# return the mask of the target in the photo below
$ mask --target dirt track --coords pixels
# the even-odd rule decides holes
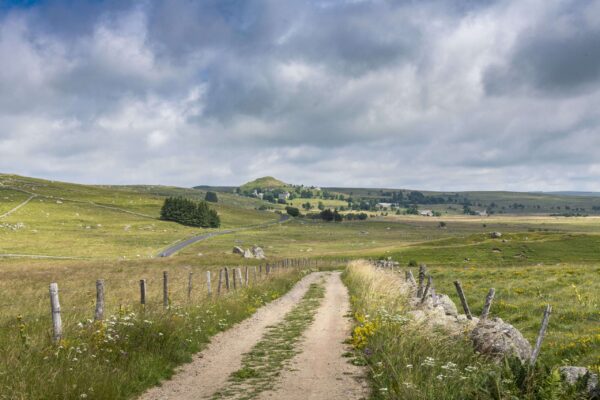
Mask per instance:
[[[302,280],[287,294],[257,311],[252,317],[222,333],[217,334],[206,349],[194,357],[192,362],[182,367],[175,375],[172,380],[164,382],[162,386],[153,388],[141,396],[140,400],[179,400],[204,399],[208,398],[225,385],[230,374],[241,368],[242,354],[249,351],[261,338],[267,326],[278,323],[288,313],[307,291],[310,285],[321,277],[326,276],[326,293],[317,313],[314,323],[309,326],[300,345],[300,353],[292,361],[292,370],[283,371],[278,382],[274,382],[274,391],[263,392],[259,399],[323,399],[334,400],[367,398],[367,391],[363,382],[361,369],[350,364],[342,355],[347,349],[343,342],[349,333],[350,323],[345,316],[349,310],[348,294],[340,279],[339,273],[313,273]]]
[[[259,399],[314,400],[326,399],[330,400],[357,399],[368,398],[368,391],[364,378],[362,369],[350,364],[348,359],[341,356],[349,349],[343,343],[348,336],[351,326],[350,320],[346,316],[350,310],[348,293],[340,278],[340,273],[334,273],[327,278],[325,298],[315,318],[314,322],[305,333],[305,338],[300,345],[302,352],[292,360],[291,369],[283,373],[274,391],[263,392]]]

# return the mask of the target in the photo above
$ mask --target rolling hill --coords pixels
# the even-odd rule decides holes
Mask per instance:
[[[197,200],[203,199],[205,194],[202,190],[157,186],[99,186],[74,184],[10,175],[0,174],[0,255],[99,258],[141,258],[152,257],[168,245],[196,234],[211,231],[206,229],[188,227],[158,219],[164,198],[168,196],[182,196]],[[221,215],[222,229],[255,225],[278,220],[278,216],[269,212],[256,211],[260,201],[230,194],[219,193],[219,203],[210,205]]]

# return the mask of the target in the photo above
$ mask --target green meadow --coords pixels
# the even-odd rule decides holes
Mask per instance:
[[[508,215],[485,217],[450,215],[435,217],[392,215],[371,217],[364,221],[327,223],[300,217],[278,225],[280,214],[258,210],[265,202],[219,191],[219,203],[211,204],[221,216],[222,229],[237,229],[231,233],[195,243],[169,258],[155,258],[157,253],[169,245],[209,230],[187,227],[158,219],[160,208],[166,196],[182,196],[197,200],[203,199],[207,189],[190,189],[160,186],[101,186],[79,185],[0,174],[0,337],[7,346],[0,354],[1,361],[13,371],[20,371],[31,381],[20,381],[23,387],[11,386],[22,398],[42,398],[44,393],[25,390],[36,380],[33,371],[46,363],[43,359],[20,365],[20,353],[34,350],[43,355],[51,349],[48,283],[59,282],[66,329],[87,343],[92,337],[78,330],[78,323],[93,317],[95,279],[106,280],[107,314],[119,316],[138,311],[139,279],[147,279],[149,303],[160,326],[174,338],[191,338],[194,344],[180,353],[170,346],[162,355],[160,371],[149,370],[147,376],[122,392],[108,380],[102,384],[107,397],[124,398],[164,376],[203,344],[207,336],[186,333],[187,320],[174,322],[160,312],[162,271],[170,273],[172,302],[178,306],[205,301],[205,271],[215,272],[224,266],[259,266],[260,260],[245,260],[232,253],[232,246],[250,247],[256,245],[262,246],[270,262],[285,258],[306,258],[330,261],[341,258],[391,258],[399,262],[403,271],[411,261],[428,264],[437,291],[449,294],[457,302],[452,282],[461,279],[474,313],[479,313],[486,293],[491,286],[497,290],[492,313],[515,325],[531,341],[535,339],[545,304],[552,304],[554,309],[541,357],[544,363],[555,365],[575,364],[600,369],[600,221],[598,217],[555,217],[547,215]],[[249,298],[241,294],[217,312],[235,314],[234,321],[252,312],[239,304]],[[54,389],[61,390],[68,384],[84,382],[94,371],[94,364],[90,360],[84,375],[70,378]],[[262,288],[280,293],[299,277],[292,276]],[[194,289],[191,300],[187,299],[187,281],[193,271]],[[218,318],[206,326],[212,333],[220,329]],[[5,382],[17,382],[5,370],[0,376]],[[72,368],[64,359],[51,368]],[[250,296],[260,296],[257,306],[269,300],[256,291]],[[491,231],[502,232],[502,238],[490,238]],[[65,348],[76,349],[78,344],[70,343]],[[145,337],[144,343],[153,343],[154,338]],[[75,398],[80,394],[73,392],[65,398]]]
[[[4,175],[0,175],[0,216],[18,206],[30,197],[34,196],[27,204],[8,215],[0,218],[0,255],[27,255],[84,258],[150,258],[169,245],[185,238],[210,231],[209,230],[187,227],[158,219],[165,196],[183,196],[198,200],[204,198],[204,192],[188,189],[145,187],[116,187],[77,185]],[[277,221],[279,216],[269,212],[257,211],[252,200],[231,195],[223,194],[219,203],[211,205],[220,213],[222,224],[221,229],[235,228],[258,225]]]

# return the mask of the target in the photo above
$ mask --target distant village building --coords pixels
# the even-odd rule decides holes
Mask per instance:
[[[281,193],[278,195],[278,199],[281,200],[285,201],[286,200],[290,197],[290,193],[288,192],[283,192],[285,193]]]
[[[419,210],[419,215],[421,216],[425,216],[429,217],[433,216],[433,211],[431,210]]]
[[[476,211],[477,215],[484,217],[488,216],[487,210],[482,210],[484,211]]]
[[[252,194],[253,197],[256,197],[262,200],[264,196],[264,194],[262,193],[260,193],[256,190],[258,189],[255,189]]]
[[[393,205],[393,203],[377,203],[377,207],[381,208],[382,209],[391,209],[391,208]]]

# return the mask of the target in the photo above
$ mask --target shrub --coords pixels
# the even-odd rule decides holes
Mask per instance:
[[[205,201],[214,203],[218,203],[218,197],[216,193],[217,192],[207,191],[205,197]]]
[[[295,217],[299,216],[300,214],[299,208],[293,207],[288,206],[287,208],[286,206],[286,211],[290,216]]]

